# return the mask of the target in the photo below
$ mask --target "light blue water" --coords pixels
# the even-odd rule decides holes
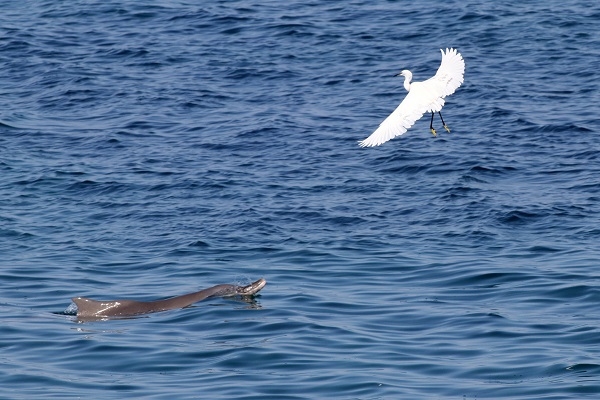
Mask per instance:
[[[11,1],[0,6],[0,398],[304,399],[329,398],[354,399],[535,399],[596,398],[600,393],[600,212],[599,105],[600,7],[596,2],[453,2],[289,1],[241,1],[98,2]],[[396,72],[410,68],[418,81],[434,75],[444,47],[457,47],[466,61],[465,83],[446,102],[444,118],[453,131],[432,139],[425,117],[406,134],[377,148],[359,149],[357,141],[366,138],[406,95]],[[216,298],[186,308],[135,319],[85,323],[63,314],[72,297],[156,299],[190,292],[221,283],[245,283],[263,276],[269,283],[253,303]]]

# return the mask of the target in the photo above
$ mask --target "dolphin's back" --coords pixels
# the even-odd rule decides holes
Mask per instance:
[[[99,301],[83,297],[72,298],[72,300],[77,306],[77,315],[83,317],[110,316],[127,315],[122,312],[129,308],[137,302],[129,300]]]
[[[196,292],[163,300],[149,301],[148,302],[122,299],[124,300],[99,301],[83,297],[71,298],[77,307],[77,316],[81,318],[116,317],[120,317],[131,316],[162,311],[186,307],[192,304],[210,297],[221,296],[230,296],[237,295],[246,296],[255,294],[265,286],[266,281],[262,278],[257,281],[243,287],[227,284],[218,285]]]
[[[232,285],[219,285],[197,292],[162,300],[150,301],[147,302],[123,299],[122,300],[100,301],[82,297],[73,298],[72,301],[76,304],[78,317],[108,317],[131,316],[174,309],[177,308],[183,308],[209,297],[235,295],[237,286]]]

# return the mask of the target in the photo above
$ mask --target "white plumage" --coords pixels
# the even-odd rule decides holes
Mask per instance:
[[[441,50],[442,56],[441,64],[435,76],[425,81],[411,83],[412,73],[405,69],[399,74],[405,77],[404,86],[408,93],[405,98],[400,104],[380,125],[369,137],[358,143],[362,147],[377,146],[395,137],[403,134],[419,119],[427,112],[432,112],[432,121],[435,112],[440,112],[445,102],[444,98],[453,93],[463,82],[465,63],[460,53],[452,48],[445,51]],[[436,132],[430,124],[431,131],[435,136]],[[441,119],[445,129],[450,130]]]

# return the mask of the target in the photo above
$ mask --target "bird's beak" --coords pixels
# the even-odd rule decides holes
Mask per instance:
[[[404,76],[402,72],[399,73],[394,75],[394,77],[400,76]]]

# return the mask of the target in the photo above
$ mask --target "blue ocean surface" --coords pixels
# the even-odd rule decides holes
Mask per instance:
[[[401,1],[247,0],[91,1],[9,0],[0,4],[0,399],[323,399],[596,399],[600,394],[600,6],[597,1]],[[429,116],[418,121],[407,133],[373,149],[358,146],[404,98],[403,80],[393,75],[410,68],[417,82],[434,76],[441,59],[440,49],[457,47],[467,63],[464,84],[447,100],[442,114],[452,133],[429,134]],[[150,300],[185,294],[222,283],[245,284],[264,276],[268,284],[254,300],[212,298],[189,307],[127,319],[83,322],[65,313],[73,297]]]

